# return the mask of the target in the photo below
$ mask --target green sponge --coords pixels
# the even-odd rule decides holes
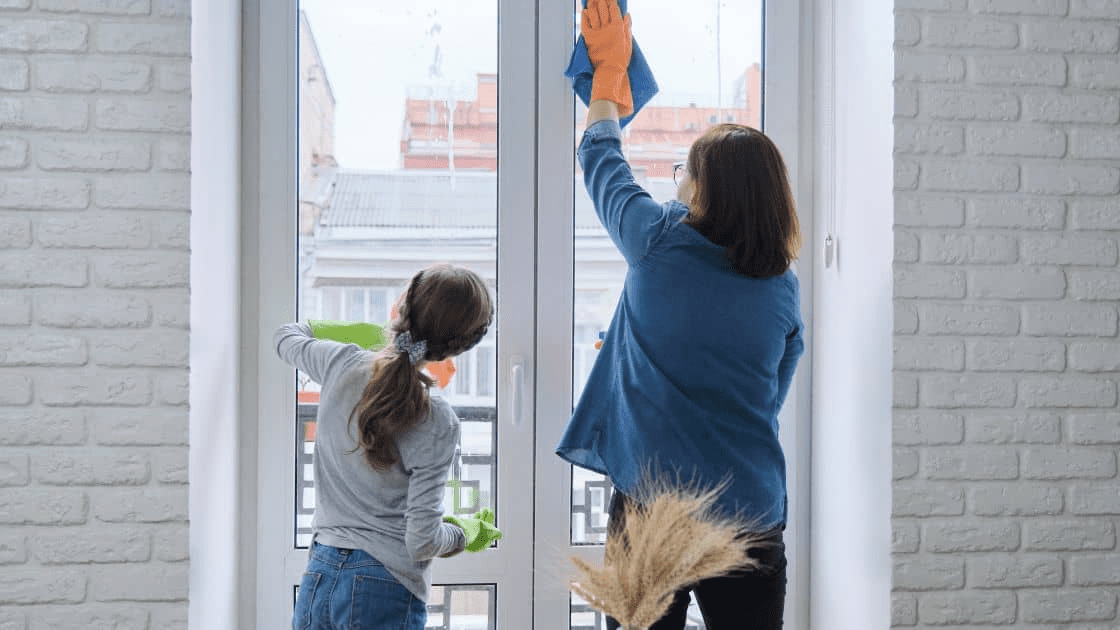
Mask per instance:
[[[364,349],[378,350],[384,347],[388,342],[383,327],[368,323],[328,320],[309,320],[307,324],[311,326],[314,338],[355,344]]]
[[[465,552],[479,552],[489,547],[493,541],[502,538],[502,532],[494,526],[495,514],[491,508],[484,508],[472,517],[466,517],[444,516],[443,520],[457,525],[463,529],[466,537],[466,542]]]

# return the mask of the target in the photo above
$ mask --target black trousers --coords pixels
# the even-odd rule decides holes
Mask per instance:
[[[781,630],[786,590],[786,560],[781,528],[767,533],[757,546],[748,551],[748,555],[759,560],[761,564],[759,568],[701,581],[677,592],[668,612],[657,622],[648,630],[684,630],[686,623],[686,615],[691,592],[695,595],[707,630]],[[611,535],[616,535],[624,527],[625,507],[630,500],[617,490],[611,499],[608,529]],[[607,617],[607,630],[616,630],[621,626],[615,619]]]

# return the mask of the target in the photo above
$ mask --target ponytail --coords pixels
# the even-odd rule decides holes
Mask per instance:
[[[396,445],[396,436],[416,424],[430,413],[430,402],[427,391],[434,381],[429,376],[416,369],[411,363],[407,353],[395,353],[378,357],[373,364],[373,374],[351,416],[351,424],[357,417],[358,433],[358,448],[363,450],[366,460],[375,470],[386,470],[396,463],[400,458]]]
[[[424,344],[422,361],[440,361],[469,350],[485,336],[493,316],[491,298],[484,281],[475,273],[463,268],[438,265],[416,273],[399,305],[397,318],[390,327],[395,338],[374,361],[370,379],[350,417],[350,425],[357,419],[359,444],[350,453],[362,448],[366,461],[376,470],[387,470],[400,460],[396,437],[426,419],[430,411],[429,389],[436,381],[416,368],[408,351],[400,351],[396,340],[406,334],[408,338]]]

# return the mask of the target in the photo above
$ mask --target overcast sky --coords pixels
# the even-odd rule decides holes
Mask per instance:
[[[497,0],[407,0],[401,3],[364,0],[300,0],[300,6],[308,15],[336,100],[336,158],[346,168],[389,169],[398,167],[403,106],[408,87],[435,83],[458,84],[461,90],[473,90],[477,72],[497,72]],[[715,106],[717,101],[716,20],[718,8],[724,107],[731,104],[733,82],[761,56],[761,0],[629,0],[634,35],[646,55],[666,99],[676,102],[688,99]]]

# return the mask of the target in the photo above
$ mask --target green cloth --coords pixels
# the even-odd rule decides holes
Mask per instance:
[[[355,344],[364,349],[378,350],[384,347],[388,342],[383,327],[368,323],[327,320],[309,320],[307,324],[311,326],[314,338]]]
[[[472,517],[466,517],[444,516],[444,521],[457,525],[463,529],[466,537],[466,542],[465,552],[478,552],[488,548],[493,541],[502,538],[502,532],[494,526],[495,514],[491,508],[484,508]]]

